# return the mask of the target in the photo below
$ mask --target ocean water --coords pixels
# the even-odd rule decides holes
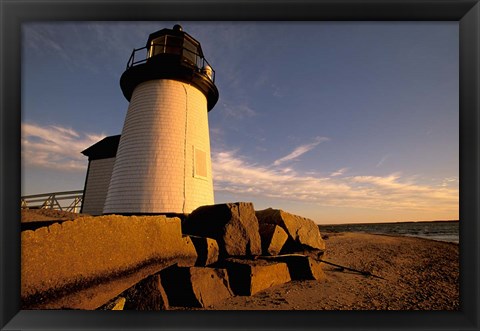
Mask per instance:
[[[379,234],[385,234],[407,236],[417,237],[440,241],[459,243],[459,221],[436,221],[434,222],[409,222],[387,223],[353,224],[325,225],[319,225],[320,231],[329,232],[359,232]]]

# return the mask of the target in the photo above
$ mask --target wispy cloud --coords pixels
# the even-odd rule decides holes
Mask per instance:
[[[273,96],[278,97],[276,98],[280,98],[284,97],[284,93],[280,90],[280,88],[273,86],[272,85],[273,91]]]
[[[345,168],[347,167],[343,168],[342,168],[335,171],[330,174],[330,177],[334,177],[343,175],[343,174],[349,170],[349,168]]]
[[[316,137],[314,141],[311,143],[299,146],[292,151],[292,152],[285,156],[281,158],[274,161],[272,165],[277,166],[285,162],[295,159],[311,150],[321,143],[329,140],[329,138],[325,137]]]
[[[445,187],[453,185],[458,185],[459,181],[458,177],[446,177],[448,178],[444,178],[441,184],[442,187]]]
[[[64,171],[77,171],[86,169],[87,159],[81,152],[84,149],[104,138],[105,134],[98,134],[80,133],[70,128],[54,125],[46,126],[46,127],[31,123],[22,123],[21,140],[21,148],[22,162],[26,165],[59,170]]]
[[[23,50],[27,56],[47,55],[52,60],[56,61],[59,65],[63,65],[72,70],[80,68],[94,74],[107,73],[117,79],[119,74],[124,67],[133,48],[138,48],[149,33],[142,30],[148,25],[144,24],[138,28],[134,23],[100,22],[32,22],[25,25],[22,30]],[[105,64],[99,67],[99,63]]]
[[[224,116],[237,119],[242,119],[255,116],[258,114],[246,103],[233,104],[229,103],[223,103],[222,106],[223,106],[222,113]]]
[[[250,162],[233,151],[217,151],[212,154],[215,190],[236,194],[305,202],[323,206],[370,208],[381,210],[391,210],[446,211],[450,212],[458,210],[458,186],[450,188],[417,184],[410,178],[404,178],[398,172],[387,176],[341,176],[325,177],[299,173],[293,169],[274,166],[266,166]]]
[[[376,165],[377,168],[382,166],[385,161],[390,157],[390,154],[385,154],[387,155],[384,155]]]
[[[264,165],[252,162],[239,155],[238,151],[218,150],[212,153],[215,190],[219,192],[227,192],[236,194],[310,203],[320,206],[367,208],[382,210],[401,211],[408,210],[419,211],[454,212],[458,210],[458,177],[441,178],[438,183],[420,184],[415,181],[417,177],[406,177],[399,173],[393,173],[386,176],[365,175],[361,176],[341,176],[347,172],[348,168],[342,168],[325,177],[315,173],[302,173],[291,167],[285,167],[280,164],[274,165]],[[74,129],[57,125],[43,126],[32,123],[22,123],[22,162],[26,165],[66,171],[86,171],[87,158],[80,153],[84,149],[104,138],[105,134],[92,134],[79,132]],[[310,150],[312,145],[321,143],[318,137],[313,143],[301,146],[303,152]],[[444,182],[450,184],[441,186]]]

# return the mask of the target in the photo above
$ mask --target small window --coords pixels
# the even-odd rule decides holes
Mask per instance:
[[[165,53],[174,54],[178,54],[178,55],[182,54],[182,45],[183,39],[176,36],[167,35],[163,35],[152,40],[150,45],[149,56],[150,57]]]
[[[197,65],[196,60],[197,54],[196,56],[197,51],[197,47],[191,42],[185,38],[184,43],[183,55],[185,59],[193,64]]]
[[[160,36],[160,37],[153,39],[151,42],[149,53],[149,57],[151,57],[165,52],[165,36]]]
[[[199,149],[194,147],[194,177],[207,178],[207,156],[205,151]]]
[[[183,39],[179,37],[175,36],[167,35],[166,38],[166,46],[165,53],[172,54],[176,54],[180,55],[182,52],[182,47]]]

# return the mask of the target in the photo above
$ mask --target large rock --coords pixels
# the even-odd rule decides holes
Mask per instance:
[[[273,224],[269,224],[263,223],[259,225],[261,241],[262,245],[262,253],[265,255],[278,255],[283,247],[288,238],[287,233],[280,227]]]
[[[126,299],[123,297],[117,297],[108,303],[103,306],[104,307],[98,308],[101,310],[124,310],[124,306],[126,302]]]
[[[203,206],[194,210],[182,224],[182,229],[185,234],[216,239],[220,249],[220,255],[222,258],[226,256],[247,256],[262,255],[258,221],[255,214],[254,208],[252,203],[240,202],[232,203]]]
[[[74,221],[68,221],[32,231],[21,232],[21,291],[22,309],[59,309],[63,308],[80,309],[96,309],[148,276],[176,263],[193,266],[197,258],[195,248],[189,237],[182,237],[180,219],[161,216],[124,216],[111,215],[105,216],[80,218]]]
[[[201,237],[189,236],[193,243],[197,252],[198,257],[196,261],[195,266],[206,266],[214,263],[218,261],[219,255],[219,247],[215,239]]]
[[[260,224],[274,224],[283,228],[287,233],[289,237],[286,244],[285,244],[283,252],[295,252],[307,249],[320,250],[325,250],[325,243],[321,236],[318,226],[311,220],[303,217],[291,214],[282,210],[269,208],[261,211],[256,211],[257,218]]]
[[[126,300],[126,299],[122,297],[118,299],[113,306],[111,310],[123,310],[124,308],[124,307]]]
[[[169,304],[167,295],[161,283],[161,278],[159,274],[155,274],[146,278],[121,294],[126,298],[124,310],[152,310],[156,311],[161,310],[169,310]]]
[[[223,262],[228,271],[231,289],[237,295],[241,295],[248,296],[269,288],[273,286],[280,285],[290,281],[291,279],[287,265],[284,263],[270,262],[263,260],[245,260],[228,258]]]
[[[167,294],[170,305],[174,306],[189,307],[207,307],[219,301],[225,300],[233,295],[229,285],[229,279],[226,269],[221,269],[202,267],[179,267],[175,265],[161,271],[161,277],[163,286]]]
[[[286,263],[288,267],[291,279],[294,280],[320,280],[326,277],[322,268],[322,263],[311,257],[302,255],[295,255],[297,254],[289,256],[280,256],[268,259],[269,261],[282,262]]]

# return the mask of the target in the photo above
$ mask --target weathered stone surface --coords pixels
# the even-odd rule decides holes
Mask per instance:
[[[228,275],[226,270],[222,269],[203,267],[179,267],[175,265],[161,271],[162,284],[167,294],[170,305],[174,306],[189,307],[207,307],[217,302],[233,296],[233,293],[230,288]]]
[[[200,207],[193,211],[182,224],[183,233],[197,236],[214,238],[219,245],[221,257],[230,256],[244,256],[261,255],[261,242],[259,232],[259,226],[252,203],[240,202],[234,203],[220,204]]]
[[[282,252],[293,252],[306,249],[314,249],[325,250],[325,243],[321,236],[318,226],[311,220],[303,217],[291,214],[281,210],[269,208],[261,211],[256,211],[257,218],[260,224],[274,224],[283,228],[288,234],[289,238],[285,244]]]
[[[159,274],[155,274],[141,281],[121,294],[126,297],[125,310],[169,310],[169,304],[167,295],[161,283],[161,278]]]
[[[283,247],[288,238],[287,233],[279,226],[272,224],[261,223],[259,226],[261,240],[262,246],[262,253],[265,255],[278,255]]]
[[[96,309],[146,277],[170,265],[180,262],[184,265],[194,265],[197,255],[191,239],[182,237],[180,219],[161,216],[130,217],[113,215],[96,217],[85,217],[32,231],[21,232],[21,296],[23,309],[55,309],[62,308],[85,309]]]
[[[230,286],[233,292],[237,295],[252,295],[258,292],[277,285],[283,284],[290,281],[291,279],[286,263],[269,262],[264,260],[243,260],[230,258],[224,261],[224,264],[227,269],[230,282]]]
[[[209,265],[218,261],[219,255],[219,247],[216,240],[211,238],[205,238],[201,237],[189,236],[193,243],[197,252],[198,257],[195,264],[197,266],[205,266]]]
[[[117,300],[116,301],[112,309],[113,310],[123,310],[124,308],[124,307],[126,300],[126,299],[122,297]]]
[[[320,280],[326,277],[322,268],[322,263],[309,256],[295,255],[290,256],[284,256],[274,257],[274,259],[268,259],[274,261],[283,262],[287,264],[289,270],[290,276],[292,280]]]
[[[182,243],[179,244],[179,249],[182,249],[184,254],[189,257],[187,258],[180,258],[175,261],[178,266],[187,267],[194,266],[196,262],[198,259],[198,255],[194,246],[193,242],[189,236],[183,236],[182,234]],[[163,240],[163,237],[162,239],[159,240]]]
[[[99,308],[101,310],[123,310],[126,300],[124,297],[117,297],[110,301],[110,302]]]

